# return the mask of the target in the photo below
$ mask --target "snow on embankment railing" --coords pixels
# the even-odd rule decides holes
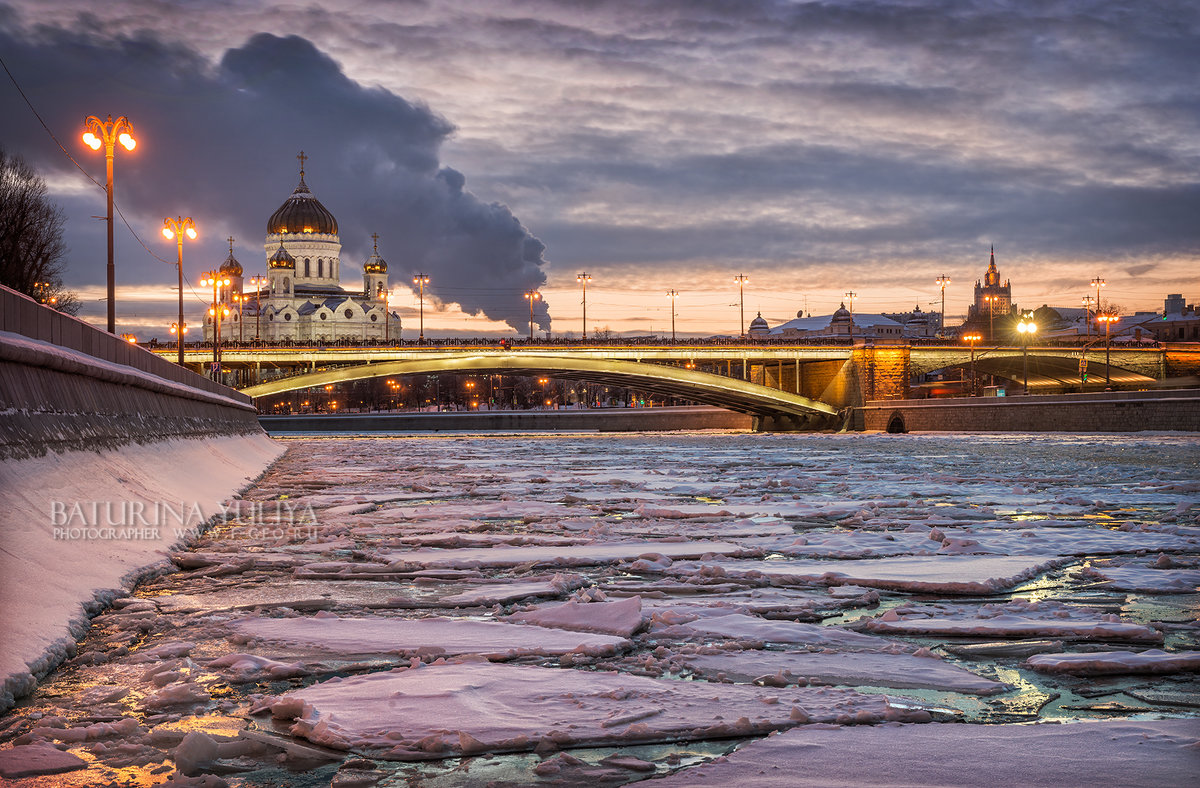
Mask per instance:
[[[110,448],[134,442],[141,443],[173,437],[242,434],[260,431],[250,398],[72,317],[47,308],[7,288],[0,288],[0,413],[0,459],[42,456],[49,451]]]
[[[76,639],[86,628],[88,617],[164,562],[163,554],[193,538],[222,508],[222,504],[258,477],[283,450],[262,432],[249,398],[73,318],[50,310],[11,290],[0,288],[0,547],[0,711],[32,690],[37,680],[74,653]]]

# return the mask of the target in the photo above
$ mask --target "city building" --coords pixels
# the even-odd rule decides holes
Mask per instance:
[[[372,255],[363,263],[362,289],[348,290],[341,285],[341,244],[336,217],[312,194],[305,181],[304,161],[307,157],[301,152],[300,181],[291,195],[268,219],[264,248],[266,256],[266,284],[246,290],[243,267],[234,257],[230,239],[230,254],[220,269],[220,279],[228,278],[231,284],[218,288],[221,341],[252,341],[256,336],[263,341],[382,341],[401,337],[400,317],[387,313],[388,265],[378,253],[378,235]],[[208,315],[205,322],[205,341],[213,339],[213,316]]]
[[[873,341],[901,341],[904,336],[904,325],[884,315],[868,313],[851,313],[843,303],[832,315],[806,316],[799,311],[796,318],[771,328],[767,324],[760,314],[752,321],[748,335],[755,340],[771,339],[794,340],[826,338],[839,339],[847,342],[861,339]]]
[[[896,313],[884,313],[883,316],[895,321],[903,326],[903,336],[913,338],[929,338],[936,337],[941,327],[941,314],[936,311],[923,311],[919,305],[915,305],[912,311]]]
[[[993,334],[1002,337],[1002,326],[1008,326],[1008,319],[1015,311],[1011,296],[1011,283],[1007,279],[1001,286],[999,273],[996,265],[993,245],[988,268],[982,281],[977,280],[974,287],[974,300],[969,308],[966,320],[959,329],[959,335],[970,332],[980,334],[986,343],[994,340]]]
[[[1160,316],[1155,314],[1141,324],[1146,329],[1160,342],[1200,342],[1200,312],[1195,304],[1186,304],[1183,294],[1169,294],[1164,301],[1164,309]]]

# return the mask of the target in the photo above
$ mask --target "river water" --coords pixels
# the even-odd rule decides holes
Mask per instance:
[[[50,741],[86,761],[86,768],[13,782],[18,785],[154,785],[169,779],[194,785],[621,784],[686,771],[775,731],[820,721],[838,725],[954,721],[983,726],[1118,719],[1134,722],[1200,716],[1200,441],[1182,435],[813,435],[696,433],[285,437],[288,452],[188,550],[172,556],[176,570],[151,579],[96,619],[74,658],[0,721],[0,747]]]

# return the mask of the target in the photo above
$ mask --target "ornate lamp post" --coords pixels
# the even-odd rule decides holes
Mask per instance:
[[[592,281],[592,277],[587,272],[583,272],[577,275],[577,280],[582,286],[582,339],[586,341],[587,337],[586,328],[587,319],[586,318],[586,292],[588,283]]]
[[[1038,328],[1031,312],[1026,312],[1021,316],[1017,329],[1023,340],[1024,394],[1028,396],[1028,349],[1029,341],[1032,339]]]
[[[849,326],[849,337],[851,346],[853,346],[854,342],[853,334],[854,324],[853,314],[854,316],[853,306],[854,300],[857,294],[853,291],[849,291],[845,295],[849,302],[849,306],[848,310],[851,318]]]
[[[977,333],[971,333],[963,336],[962,339],[970,344],[971,352],[971,378],[972,382],[971,391],[971,396],[977,396],[977,386],[975,358],[976,343],[982,339],[981,335]]]
[[[1085,308],[1085,337],[1090,337],[1090,327],[1092,312],[1091,308],[1094,301],[1093,295],[1086,295],[1081,298],[1081,302]]]
[[[423,327],[423,298],[425,286],[429,283],[430,279],[428,276],[422,273],[418,273],[413,280],[414,284],[417,284],[419,288],[420,308],[419,329],[419,343],[423,344],[424,340]]]
[[[984,298],[988,305],[989,323],[989,333],[988,337],[989,343],[994,344],[995,342],[994,327],[994,306],[999,297],[991,295],[985,295]]]
[[[740,321],[739,325],[740,329],[739,338],[745,337],[744,308],[744,285],[748,280],[748,276],[740,273],[734,277],[734,281],[738,284],[739,290],[739,317]]]
[[[170,327],[170,333],[174,335],[178,334],[178,342],[181,355],[184,337],[188,330],[186,323],[172,323]],[[179,363],[182,365],[182,359]]]
[[[261,291],[268,283],[268,279],[264,276],[256,276],[250,277],[249,284],[255,289],[256,299],[256,325],[254,338],[257,342],[260,338],[261,293]]]
[[[85,130],[81,140],[95,151],[103,145],[105,149],[106,163],[107,239],[107,331],[115,334],[115,277],[114,254],[113,194],[114,173],[113,169],[115,145],[118,141],[129,151],[133,151],[137,144],[132,134],[132,127],[127,118],[121,115],[115,122],[109,114],[103,122],[96,116],[88,116],[84,122]]]
[[[184,235],[192,240],[196,239],[197,233],[194,221],[191,217],[178,217],[174,219],[167,217],[164,221],[162,235],[168,240],[177,240],[178,303],[178,325],[184,328],[178,332],[178,351],[177,362],[180,366],[184,366],[184,334],[186,330],[183,314],[183,296],[182,291],[183,277],[182,273],[183,241]]]
[[[200,282],[201,286],[213,286],[213,305],[209,312],[213,319],[214,330],[213,363],[215,379],[219,381],[220,369],[220,330],[221,318],[229,314],[228,308],[222,308],[219,302],[219,291],[221,287],[229,286],[230,282],[229,278],[221,278],[219,272],[211,271],[204,274]]]
[[[676,326],[675,322],[676,314],[676,300],[679,295],[678,291],[673,289],[667,292],[667,296],[670,300],[671,306],[671,340],[673,345],[676,341]]]
[[[1090,284],[1094,287],[1096,292],[1095,299],[1095,312],[1098,316],[1101,308],[1100,289],[1106,285],[1106,281],[1098,276],[1092,279]]]
[[[1106,387],[1110,385],[1110,329],[1112,324],[1120,319],[1117,315],[1110,314],[1097,315],[1097,321],[1103,322],[1105,329],[1105,347],[1106,375],[1105,379]]]
[[[939,322],[939,333],[944,331],[945,301],[945,289],[947,285],[951,283],[950,278],[943,273],[934,281],[940,286],[941,292],[941,310]]]
[[[532,342],[534,337],[533,333],[534,303],[542,298],[540,292],[536,290],[531,290],[524,293],[524,297],[529,303],[529,341]]]

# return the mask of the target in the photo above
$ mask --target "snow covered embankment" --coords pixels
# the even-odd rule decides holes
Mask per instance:
[[[221,503],[246,487],[285,451],[263,433],[249,435],[172,439],[94,452],[75,451],[0,462],[0,633],[1,712],[34,688],[37,679],[74,653],[76,638],[85,631],[88,618],[113,597],[116,589],[128,589],[140,576],[165,563],[165,554],[222,511]]]

